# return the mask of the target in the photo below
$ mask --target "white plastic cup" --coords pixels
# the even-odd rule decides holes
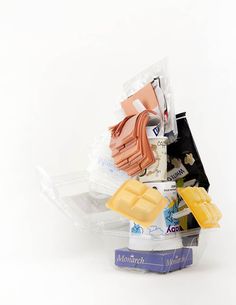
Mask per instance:
[[[165,181],[161,182],[154,182],[144,183],[150,187],[155,188],[168,200],[168,204],[161,213],[156,220],[151,226],[147,228],[143,228],[141,225],[137,224],[133,221],[130,222],[129,248],[133,250],[138,250],[155,251],[175,249],[182,247],[182,241],[179,235],[179,231],[181,230],[178,220],[172,217],[173,213],[178,212],[178,201],[177,196],[176,185],[175,181]],[[171,238],[167,237],[171,232]]]

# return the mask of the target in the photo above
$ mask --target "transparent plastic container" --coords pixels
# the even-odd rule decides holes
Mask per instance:
[[[199,228],[161,235],[153,234],[138,236],[140,235],[130,234],[130,221],[122,216],[106,208],[105,204],[110,195],[93,192],[89,189],[88,175],[86,171],[70,173],[65,175],[54,176],[50,177],[42,168],[38,168],[40,179],[41,193],[48,199],[59,207],[73,222],[80,229],[103,235],[109,245],[113,245],[113,253],[115,253],[115,265],[125,269],[132,269],[140,271],[151,271],[161,273],[166,273],[188,267],[199,262],[202,255],[209,241],[209,236],[216,230],[210,229],[204,230]],[[136,244],[145,245],[147,242],[149,248],[144,248],[139,250],[130,248],[130,240]],[[177,245],[181,240],[181,245],[172,249],[169,245]],[[150,250],[150,243],[154,245]],[[137,237],[137,244],[135,240]]]

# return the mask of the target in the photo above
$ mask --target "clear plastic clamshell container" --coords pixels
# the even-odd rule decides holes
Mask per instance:
[[[115,265],[124,268],[162,273],[178,270],[199,262],[199,259],[204,251],[209,240],[209,233],[215,230],[205,230],[198,228],[165,234],[158,234],[150,231],[149,234],[141,234],[131,233],[129,220],[107,208],[105,204],[109,197],[109,195],[94,192],[90,190],[87,171],[77,172],[64,175],[54,176],[50,177],[42,168],[37,168],[40,176],[41,193],[60,208],[64,213],[72,219],[73,223],[81,229],[95,233],[104,234],[109,244],[112,237],[115,253]]]

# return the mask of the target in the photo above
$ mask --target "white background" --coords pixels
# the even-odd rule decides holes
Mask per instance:
[[[63,305],[76,304],[181,304],[235,304],[235,215],[236,211],[235,188],[235,103],[236,23],[234,1],[187,0],[145,1],[72,1],[68,0],[14,1],[0,0],[0,144],[0,301],[0,305],[17,304]],[[55,207],[40,196],[38,179],[35,166],[42,165],[53,175],[84,169],[88,160],[89,145],[94,137],[112,123],[112,114],[122,94],[122,83],[163,56],[169,56],[171,82],[175,97],[176,112],[187,111],[189,122],[211,184],[211,194],[223,213],[222,228],[208,248],[198,266],[163,276],[152,274],[138,274],[114,269],[106,241],[79,232],[67,218]]]

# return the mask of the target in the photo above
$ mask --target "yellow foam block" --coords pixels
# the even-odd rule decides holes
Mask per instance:
[[[221,212],[220,211],[217,206],[213,203],[210,197],[206,191],[203,187],[188,187],[184,188],[177,188],[178,193],[183,199],[190,209],[201,228],[210,228],[219,227],[218,223],[222,216]]]
[[[167,204],[168,200],[166,199],[155,189],[147,187],[146,185],[136,180],[129,179],[125,182],[116,192],[110,199],[107,203],[107,207],[121,214],[127,218],[136,222],[144,227],[147,227],[151,225]]]

